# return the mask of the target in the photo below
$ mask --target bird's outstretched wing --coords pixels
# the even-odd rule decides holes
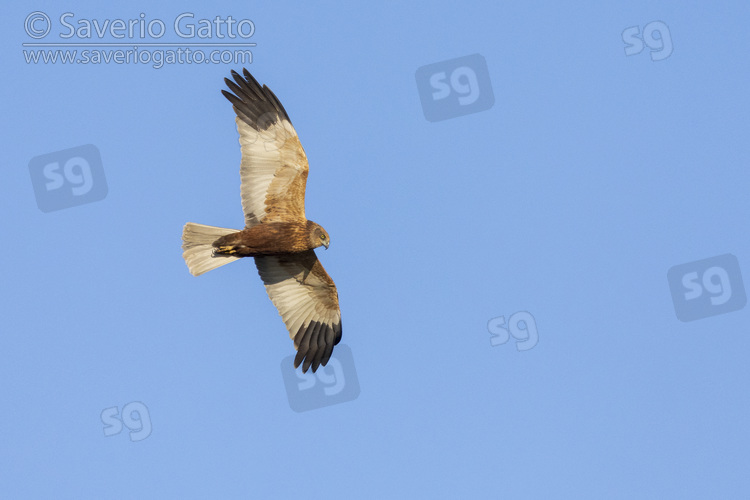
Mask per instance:
[[[288,116],[278,99],[267,86],[261,87],[247,70],[243,69],[244,78],[234,71],[230,72],[234,80],[224,79],[232,93],[222,90],[223,95],[231,102],[237,115],[236,120],[242,154],[240,174],[242,203],[247,228],[264,221],[273,222],[305,221],[304,202],[306,182],[309,168],[306,155]]]
[[[339,343],[342,334],[341,317],[336,287],[316,256],[313,249],[301,253],[255,257],[256,266],[270,298],[278,310],[298,351],[294,363],[296,369],[302,362],[302,369],[305,373],[311,365],[314,373],[320,365],[325,366],[331,356],[334,346]]]

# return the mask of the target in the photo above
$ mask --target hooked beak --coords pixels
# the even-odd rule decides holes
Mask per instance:
[[[329,242],[325,242],[327,243],[324,243],[325,248],[328,249],[329,247]]]

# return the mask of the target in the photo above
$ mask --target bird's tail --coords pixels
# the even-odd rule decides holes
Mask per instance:
[[[183,256],[191,274],[197,276],[241,258],[235,256],[219,254],[214,255],[214,251],[213,242],[222,236],[239,232],[238,230],[222,228],[188,222],[184,227],[182,238],[183,242],[182,246],[183,252]]]

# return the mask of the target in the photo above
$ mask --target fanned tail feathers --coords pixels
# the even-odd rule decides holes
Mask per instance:
[[[236,256],[218,254],[214,256],[214,249],[212,245],[215,240],[222,236],[239,232],[238,230],[217,227],[193,223],[188,222],[184,227],[182,236],[183,244],[183,256],[191,274],[197,276],[241,258]]]

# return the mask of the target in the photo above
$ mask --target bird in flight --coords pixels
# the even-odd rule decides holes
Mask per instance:
[[[294,343],[297,353],[294,362],[295,369],[301,364],[303,373],[326,365],[342,335],[341,317],[336,287],[316,256],[314,249],[321,246],[328,248],[331,239],[325,229],[316,223],[306,219],[304,207],[306,182],[309,169],[307,158],[293,126],[280,101],[266,85],[261,87],[247,69],[243,69],[243,76],[232,70],[231,75],[234,81],[224,78],[229,91],[222,90],[223,95],[233,104],[241,149],[240,177],[242,205],[245,217],[245,226],[243,230],[227,229],[188,222],[183,228],[183,256],[192,275],[197,276],[244,257],[253,257],[269,297],[278,310]]]

